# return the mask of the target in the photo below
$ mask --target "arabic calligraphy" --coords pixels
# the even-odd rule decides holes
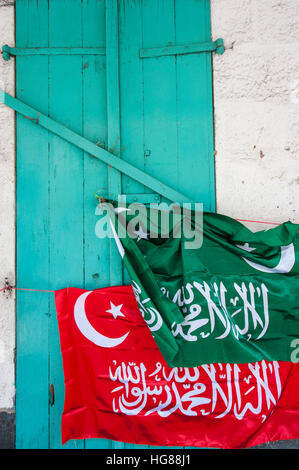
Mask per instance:
[[[199,337],[206,338],[217,331],[214,338],[219,340],[225,338],[232,333],[236,339],[240,339],[240,335],[245,336],[247,340],[260,340],[265,334],[269,325],[268,289],[264,283],[259,286],[254,286],[252,282],[247,285],[243,281],[240,286],[236,282],[233,284],[234,292],[228,296],[227,294],[228,290],[222,281],[218,285],[215,281],[212,285],[208,285],[205,281],[201,283],[195,281],[192,283],[188,283],[177,291],[172,298],[172,302],[176,303],[184,313],[189,312],[181,323],[172,323],[172,334],[175,336],[181,336],[187,341],[196,341]],[[163,286],[161,292],[171,299],[170,293]],[[228,306],[227,298],[231,299]],[[200,329],[199,334],[193,334]]]
[[[207,338],[212,335],[213,339],[220,340],[226,338],[231,334],[238,340],[242,338],[248,341],[255,341],[261,339],[267,331],[269,326],[269,312],[268,289],[265,284],[255,285],[251,282],[239,284],[235,282],[230,285],[230,290],[222,281],[210,283],[193,281],[186,284],[173,293],[164,286],[160,287],[162,294],[179,307],[185,319],[171,323],[171,331],[174,337],[178,336],[189,342]],[[152,332],[160,329],[163,324],[163,319],[160,313],[155,307],[150,297],[146,296],[137,282],[133,281],[132,286],[139,308],[145,320]]]
[[[132,286],[135,297],[141,313],[145,321],[152,332],[160,329],[163,323],[163,320],[159,312],[154,307],[145,305],[152,300],[149,298],[142,299],[142,291],[139,285],[134,281],[132,281]]]
[[[210,415],[217,420],[229,414],[233,415],[237,420],[242,420],[244,416],[250,414],[259,416],[263,422],[276,406],[281,394],[281,382],[278,362],[269,362],[263,361],[244,365],[242,372],[238,364],[216,364],[204,365],[193,368],[170,368],[159,362],[154,363],[154,367],[146,367],[145,363],[121,362],[114,361],[109,367],[109,375],[114,387],[111,391],[113,412],[128,415],[141,415],[148,416],[156,413],[164,419],[174,413],[180,413],[186,416],[203,416]]]

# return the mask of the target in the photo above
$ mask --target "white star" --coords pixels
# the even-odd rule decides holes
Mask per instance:
[[[134,233],[138,236],[137,241],[137,242],[141,240],[142,239],[146,239],[147,241],[148,237],[148,233],[143,231],[143,229],[141,225],[140,224],[138,232],[136,231],[132,232]]]
[[[235,245],[239,248],[247,252],[250,252],[256,250],[256,248],[254,248],[250,247],[248,243],[243,244],[245,245]]]
[[[124,316],[122,317],[126,316],[121,312],[121,307],[122,309],[123,304],[117,306],[115,305],[110,301],[110,306],[112,307],[108,310],[106,310],[106,312],[111,313],[115,319],[119,316]]]

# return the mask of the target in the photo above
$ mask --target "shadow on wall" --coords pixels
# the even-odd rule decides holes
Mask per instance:
[[[0,413],[0,449],[11,449],[15,448],[15,413],[1,412]]]

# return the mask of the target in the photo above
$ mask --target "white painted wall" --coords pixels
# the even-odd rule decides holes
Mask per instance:
[[[237,218],[283,222],[288,219],[299,222],[299,6],[298,0],[211,0],[213,38],[223,37],[227,48],[224,56],[214,56],[214,90],[215,110],[217,211]],[[6,275],[14,283],[15,244],[14,173],[15,169],[14,154],[14,116],[12,111],[1,105],[0,114],[0,287],[4,285]],[[14,295],[8,298],[0,292],[0,410],[14,408],[14,364],[15,326]],[[14,45],[14,6],[0,7],[0,44]],[[0,88],[14,94],[14,59],[6,62],[0,57]],[[249,225],[253,229],[265,227],[257,225]]]
[[[5,284],[6,276],[12,286],[15,282],[15,166],[15,144],[14,111],[0,104],[0,290]],[[0,410],[11,410],[14,406],[15,386],[14,354],[15,342],[15,304],[14,293],[0,292]],[[15,38],[14,29],[14,6],[0,6],[0,47],[5,44],[14,45]],[[0,89],[14,95],[14,60],[6,62],[0,56]]]
[[[224,37],[226,49],[225,55],[214,55],[214,95],[215,115],[217,211],[236,218],[282,222],[288,219],[299,223],[299,14],[299,0],[211,0],[213,38]],[[259,226],[249,225],[253,229]]]

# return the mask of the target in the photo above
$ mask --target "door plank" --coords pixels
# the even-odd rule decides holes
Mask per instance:
[[[92,158],[84,152],[84,276],[84,288],[91,290],[110,285],[110,254],[109,239],[100,239],[96,237],[95,230],[97,219],[95,214],[96,202],[94,195],[97,191],[108,193],[108,168],[106,164]],[[106,57],[91,58],[83,58],[83,133],[84,137],[105,147],[107,146],[107,107],[106,84]],[[105,47],[105,1],[89,0],[85,5],[83,11],[83,46]],[[109,439],[85,439],[85,449],[109,449],[113,446]]]
[[[110,152],[115,152],[116,148],[121,146],[120,123],[119,86],[119,48],[118,25],[118,2],[113,0],[106,0],[105,4],[106,16],[106,61],[107,105],[107,124],[108,136],[107,145]],[[115,243],[113,239],[110,239],[110,285],[121,285],[123,282],[123,270],[122,261]],[[122,193],[121,186],[121,173],[114,168],[108,168],[108,189],[110,198],[117,200],[118,195]],[[120,151],[117,156],[120,158]]]
[[[140,59],[138,53],[138,48],[142,43],[142,2],[137,2],[133,0],[121,0],[119,3],[119,52],[120,74],[120,101],[122,148],[122,158],[129,163],[144,171],[144,154],[146,149],[144,146],[144,135],[143,118],[144,114],[143,103],[143,63]],[[138,182],[126,175],[122,175],[123,194],[141,194],[145,192],[145,188],[142,182]]]
[[[150,155],[145,158],[145,171],[162,181],[167,182],[173,187],[178,188],[177,121],[176,82],[176,57],[172,56],[153,58],[142,60],[144,69],[144,140],[145,148],[150,150]],[[143,2],[143,48],[175,44],[174,2],[162,2],[158,0],[147,1]],[[188,188],[186,192],[188,197]]]
[[[49,209],[48,190],[48,132],[18,114],[16,118],[17,132],[17,210],[17,286],[39,289],[49,289],[48,276],[48,213]],[[49,403],[48,388],[49,384],[48,353],[49,293],[18,291],[16,303],[17,314],[16,383],[16,448],[21,449],[48,449],[48,411]],[[28,57],[17,58],[16,93],[18,97],[39,107],[44,113],[48,114],[48,60],[44,57],[26,58]],[[46,1],[34,2],[19,0],[16,6],[16,43],[18,47],[48,46],[48,23],[44,20],[48,6]],[[32,20],[37,22],[37,28],[31,28]]]
[[[84,153],[84,271],[84,287],[91,290],[110,285],[110,278],[109,269],[110,265],[109,250],[109,240],[96,238],[95,226],[98,219],[95,213],[97,201],[94,193],[108,193],[108,168],[107,164],[90,157],[89,153]],[[107,107],[106,84],[106,57],[83,57],[83,136],[89,140],[103,146],[107,145]],[[105,1],[89,0],[85,5],[83,12],[83,37],[84,45],[89,46],[93,45],[105,47]]]
[[[105,4],[106,14],[106,72],[107,94],[107,122],[108,138],[107,142],[109,151],[115,152],[116,148],[121,146],[120,123],[119,92],[119,47],[118,24],[118,2],[113,0],[106,0]],[[118,253],[118,249],[113,238],[109,240],[110,256],[110,285],[123,285],[123,271],[122,260]],[[121,173],[114,168],[108,168],[108,185],[109,197],[116,199],[118,195],[122,193],[121,188]],[[124,443],[115,441],[111,441],[111,447],[114,449],[124,449]],[[121,158],[119,151],[117,156]]]
[[[203,203],[205,211],[215,211],[214,153],[212,81],[211,54],[206,52],[200,54],[189,54],[177,56],[177,89],[178,123],[178,152],[180,156],[178,170],[178,186],[183,188],[188,187],[188,194],[194,201]],[[210,19],[210,6],[208,0],[175,0],[176,43],[180,45],[211,40]]]
[[[49,167],[50,199],[50,247],[49,251],[50,259],[49,270],[51,287],[56,290],[70,285],[81,288],[83,284],[83,267],[84,263],[83,248],[83,153],[55,135],[49,135],[49,147],[50,163]],[[49,114],[81,134],[82,130],[82,56],[51,56],[49,60]],[[81,0],[72,0],[71,15],[69,2],[62,0],[51,0],[49,7],[49,47],[60,47],[82,46],[81,11]],[[64,380],[57,319],[54,302],[51,303],[51,310],[49,336],[50,358],[50,382],[54,384],[55,390],[55,404],[50,409],[50,448],[55,449],[61,448],[61,418],[64,400]],[[70,440],[62,448],[84,448],[84,440]]]

